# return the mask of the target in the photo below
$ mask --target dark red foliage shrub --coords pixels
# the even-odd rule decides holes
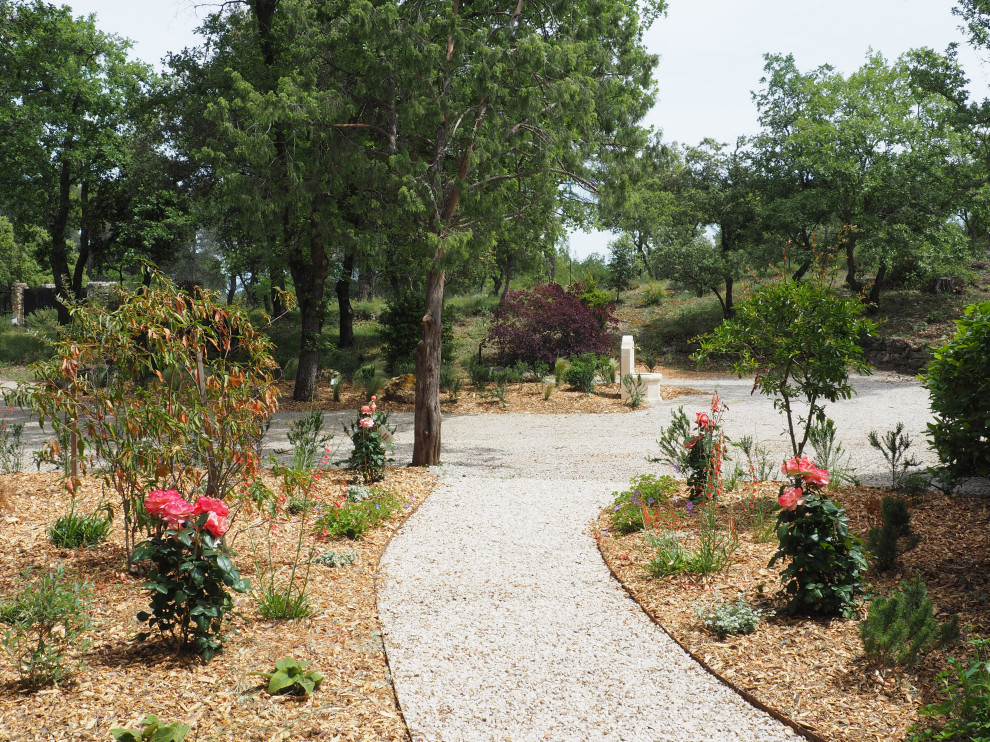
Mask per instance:
[[[551,365],[559,358],[585,353],[608,354],[612,352],[616,341],[613,332],[617,325],[611,306],[589,307],[582,303],[579,296],[566,290],[555,282],[526,291],[509,292],[494,312],[493,323],[488,338],[497,347],[499,363],[510,364],[520,360],[531,364],[539,360]]]

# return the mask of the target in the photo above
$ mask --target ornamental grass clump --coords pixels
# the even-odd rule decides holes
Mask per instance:
[[[132,562],[150,561],[150,565],[144,585],[151,591],[151,612],[139,612],[137,618],[174,640],[179,651],[191,646],[207,661],[222,647],[221,631],[233,604],[228,589],[243,593],[249,588],[231,560],[232,553],[220,540],[228,528],[229,507],[220,500],[204,496],[198,498],[195,503],[189,503],[175,490],[148,492],[144,502],[146,513],[154,528],[152,538],[137,545],[132,556]],[[146,640],[149,634],[142,632],[137,639]]]
[[[789,596],[787,612],[851,617],[855,610],[854,599],[860,588],[861,578],[867,567],[860,539],[850,533],[845,511],[821,493],[830,481],[828,471],[819,468],[807,457],[797,456],[782,465],[782,473],[792,480],[781,486],[778,501],[781,508],[777,520],[778,549],[767,566],[771,568],[780,560],[787,561],[781,576],[784,593]]]

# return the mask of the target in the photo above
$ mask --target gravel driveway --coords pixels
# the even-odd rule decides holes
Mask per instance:
[[[708,395],[676,398],[635,414],[561,416],[517,414],[446,417],[443,429],[442,484],[390,543],[382,562],[379,601],[386,646],[400,702],[415,742],[493,740],[677,740],[781,740],[795,733],[752,707],[699,668],[648,619],[611,578],[586,527],[632,475],[663,468],[644,459],[655,454],[658,429],[669,422],[671,408],[683,405],[690,416],[707,408]],[[866,434],[871,428],[883,432],[902,421],[925,459],[923,431],[929,415],[927,394],[916,381],[887,374],[854,379],[859,395],[827,408],[855,467],[866,482],[889,481],[882,456],[867,445]],[[767,398],[751,394],[752,380],[722,378],[689,382],[709,395],[717,388],[728,409],[724,422],[729,437],[751,434],[782,458],[786,451],[783,420]],[[411,434],[407,429],[398,439],[404,453]]]

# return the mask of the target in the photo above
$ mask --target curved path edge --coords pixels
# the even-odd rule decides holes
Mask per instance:
[[[595,538],[599,554],[613,578],[636,604],[645,616],[665,634],[702,668],[724,685],[739,695],[754,707],[766,713],[787,726],[803,737],[813,742],[829,742],[825,738],[788,717],[778,710],[768,705],[749,692],[737,686],[724,677],[700,657],[694,653],[670,631],[647,609],[639,601],[634,591],[629,588],[620,578],[605,555],[599,540]]]

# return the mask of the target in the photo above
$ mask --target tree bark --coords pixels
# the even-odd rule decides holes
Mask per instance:
[[[298,401],[310,401],[315,397],[320,353],[319,346],[324,320],[324,296],[329,265],[314,218],[309,230],[310,248],[309,261],[293,261],[292,270],[301,316],[301,328],[300,351],[293,400]]]
[[[855,256],[855,238],[851,235],[845,245],[847,273],[845,281],[851,291],[858,293],[862,290],[862,286],[857,277],[857,266]]]
[[[873,315],[877,314],[879,310],[879,300],[882,287],[888,268],[886,262],[880,262],[876,276],[866,301],[868,301],[866,310],[868,314]]]
[[[416,386],[414,424],[414,444],[412,466],[432,466],[440,463],[442,418],[439,401],[439,381],[441,361],[442,312],[445,275],[443,271],[431,270],[427,273],[426,290],[426,306],[423,321],[423,337],[413,351],[416,367]]]
[[[72,284],[67,262],[68,258],[66,247],[68,219],[70,212],[70,195],[72,182],[69,152],[72,142],[70,136],[64,139],[59,185],[58,204],[52,223],[51,246],[49,261],[57,293],[63,293]],[[69,320],[68,309],[60,303],[57,308],[60,324],[67,324]]]
[[[81,186],[80,192],[81,214],[79,255],[74,268],[72,282],[72,290],[76,297],[82,296],[82,286],[83,274],[89,260],[90,254],[89,202],[89,183],[84,181]]]
[[[342,267],[342,273],[335,287],[339,313],[339,333],[338,348],[351,348],[354,344],[354,332],[353,327],[354,313],[350,299],[351,279],[355,261],[354,248],[345,251]]]
[[[723,306],[723,315],[725,319],[730,319],[734,317],[735,312],[733,296],[734,278],[730,275],[725,277],[725,298]]]

